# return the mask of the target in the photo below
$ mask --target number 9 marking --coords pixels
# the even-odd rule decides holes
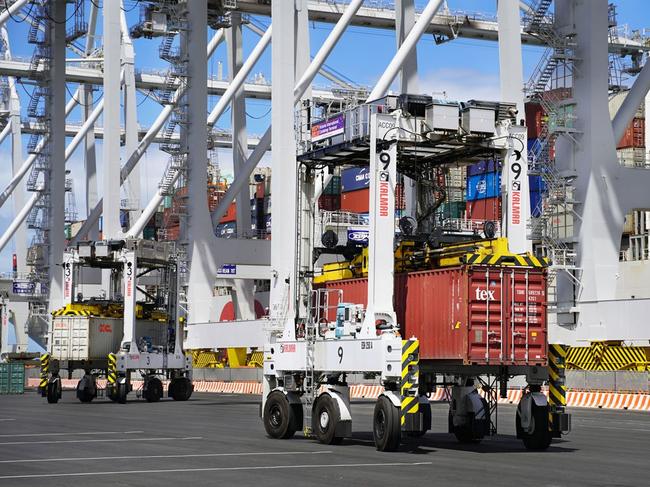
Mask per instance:
[[[516,162],[511,165],[511,169],[512,171],[515,175],[515,180],[520,178],[521,172],[521,167],[520,163]]]
[[[337,353],[339,358],[339,364],[343,363],[342,362],[343,354],[343,348],[340,346],[338,349]]]

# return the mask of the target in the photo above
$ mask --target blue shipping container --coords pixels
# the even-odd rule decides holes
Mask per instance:
[[[499,197],[501,194],[501,174],[499,173],[492,172],[484,174],[471,176],[467,178],[467,201],[472,201],[489,198]]]
[[[467,176],[472,176],[495,172],[500,171],[501,166],[500,163],[496,163],[495,160],[489,159],[491,160],[484,160],[472,165],[468,166],[467,171]]]
[[[530,191],[530,206],[531,216],[536,217],[541,216],[542,210],[542,192],[536,192]]]
[[[341,178],[341,192],[347,192],[367,188],[369,187],[370,175],[368,166],[361,168],[349,168],[342,171]]]
[[[120,212],[120,218],[119,216],[120,222],[120,226],[123,228],[127,228],[130,226],[129,221],[129,214],[128,210],[125,210],[121,209]]]
[[[547,192],[547,186],[543,179],[540,175],[530,175],[529,178],[530,204],[531,215],[536,218],[542,215],[543,194]]]
[[[529,188],[530,192],[534,192],[545,193],[547,190],[546,184],[543,179],[541,175],[529,175]]]

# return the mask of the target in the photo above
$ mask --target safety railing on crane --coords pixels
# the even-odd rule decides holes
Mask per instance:
[[[540,251],[551,259],[552,265],[549,271],[549,292],[551,309],[557,305],[556,285],[558,271],[566,274],[574,287],[574,297],[579,296],[582,288],[580,277],[581,270],[577,266],[577,254],[574,247],[576,224],[580,223],[580,216],[574,209],[575,203],[573,181],[576,175],[560,173],[555,166],[554,144],[561,133],[574,142],[578,132],[574,127],[573,103],[571,86],[575,69],[575,41],[572,37],[559,35],[554,26],[554,18],[549,10],[552,0],[537,0],[524,17],[524,30],[540,39],[548,46],[524,88],[530,100],[539,104],[543,114],[540,133],[537,140],[533,142],[528,151],[530,174],[540,175],[545,186],[547,196],[544,200],[539,215],[529,221],[529,236],[541,242]]]

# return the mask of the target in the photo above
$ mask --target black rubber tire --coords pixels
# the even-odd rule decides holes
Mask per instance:
[[[472,424],[474,420],[474,413],[468,413],[468,423],[464,425],[459,427],[453,426],[453,432],[457,439],[459,443],[468,444],[477,444],[481,442],[482,438],[476,438],[472,429]]]
[[[264,407],[263,421],[266,432],[271,437],[277,439],[287,439],[292,437],[296,431],[296,420],[294,411],[284,393],[280,391],[272,391],[267,398]]]
[[[524,432],[521,428],[519,414],[516,414],[517,429],[521,431],[521,438],[527,450],[545,450],[549,448],[552,440],[552,435],[549,430],[548,419],[548,406],[543,407],[532,404],[532,417],[534,424],[534,428],[531,434]]]
[[[429,403],[420,403],[419,406],[422,415],[423,429],[420,431],[405,432],[407,436],[416,438],[424,436],[431,427],[432,416],[431,407]]]
[[[106,394],[107,398],[113,402],[117,402],[118,400],[117,388],[117,384],[111,386],[107,386],[106,390]]]
[[[320,443],[331,445],[341,444],[343,438],[336,435],[337,426],[340,421],[340,410],[336,400],[327,394],[322,394],[315,401],[312,411],[312,430],[314,435]]]
[[[127,400],[128,390],[128,383],[126,382],[123,383],[118,381],[116,385],[116,401],[120,404],[126,404]]]
[[[96,390],[92,391],[89,387],[79,387],[86,384],[86,377],[80,379],[77,385],[76,395],[80,402],[85,403],[90,403],[96,396]]]
[[[373,437],[377,451],[396,451],[399,447],[401,440],[400,410],[392,404],[392,402],[385,396],[380,396],[375,405],[373,417]]]
[[[193,384],[189,379],[185,377],[177,378],[171,380],[169,387],[168,394],[171,398],[176,401],[187,401],[191,397],[193,390]]]
[[[87,389],[83,389],[81,390],[77,390],[77,397],[81,403],[90,403],[94,399],[94,395]]]
[[[143,396],[147,402],[158,402],[162,398],[163,394],[163,386],[161,380],[155,377],[150,377],[146,382],[145,386],[143,390]]]
[[[60,382],[58,381],[48,381],[46,393],[47,402],[51,404],[57,404],[60,398],[60,393],[59,386]]]

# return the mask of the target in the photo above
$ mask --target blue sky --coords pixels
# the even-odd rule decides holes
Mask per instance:
[[[499,92],[498,47],[495,42],[462,39],[436,46],[431,36],[426,36],[418,43],[418,60],[421,93],[445,91],[450,99],[497,99]],[[393,31],[352,27],[344,35],[327,62],[328,65],[360,84],[372,87],[389,62],[395,50],[395,40]],[[167,162],[167,155],[152,147],[140,163],[143,184],[142,197],[144,204],[157,188],[157,183]],[[620,0],[618,4],[619,24],[627,23],[634,29],[650,28],[650,5],[647,0]],[[166,69],[168,65],[157,57],[160,39],[139,39],[134,41],[136,50],[136,68],[141,69]],[[247,104],[249,133],[262,134],[270,122],[269,102],[251,99]],[[13,55],[30,59],[34,46],[26,42],[28,22],[19,24],[12,20],[7,23]],[[496,9],[495,0],[448,0],[449,9],[470,12],[479,12],[493,17]],[[139,94],[139,124],[147,127],[160,111],[160,105],[145,94]],[[83,162],[79,150],[68,163],[75,179],[77,206],[82,217],[84,196],[80,176],[83,170]],[[315,53],[331,28],[328,24],[310,23],[311,53]],[[538,48],[523,47],[524,80],[536,65],[542,50]],[[0,173],[0,186],[5,187],[10,177],[10,144],[8,138],[0,148],[0,156],[5,162],[5,170]],[[217,75],[219,61],[223,62],[223,73],[227,77],[227,63],[225,43],[219,47],[208,67],[209,73]],[[267,80],[271,79],[270,47],[256,66],[253,73],[262,73]],[[132,0],[124,0],[129,25],[136,23],[139,15],[138,5]],[[0,255],[0,272],[9,270],[14,246],[12,242]],[[14,213],[12,206],[9,202],[0,211],[0,232],[7,227]],[[244,54],[251,52],[259,37],[244,28]],[[230,151],[220,150],[219,157],[223,170],[227,173],[231,172]],[[221,127],[229,127],[228,111],[217,124]],[[100,179],[102,162],[101,141],[97,153]],[[28,95],[19,87],[23,101],[23,108],[27,105]],[[79,110],[74,110],[69,121],[79,121]],[[330,85],[324,78],[317,78],[315,85]],[[258,18],[261,23],[268,24],[269,18]],[[417,4],[422,7],[427,1],[418,0]],[[31,92],[33,86],[25,85],[25,90]],[[210,106],[217,102],[214,97],[210,101]],[[77,87],[70,84],[70,93]],[[101,15],[98,34],[101,34]],[[86,13],[91,7],[87,1]]]

